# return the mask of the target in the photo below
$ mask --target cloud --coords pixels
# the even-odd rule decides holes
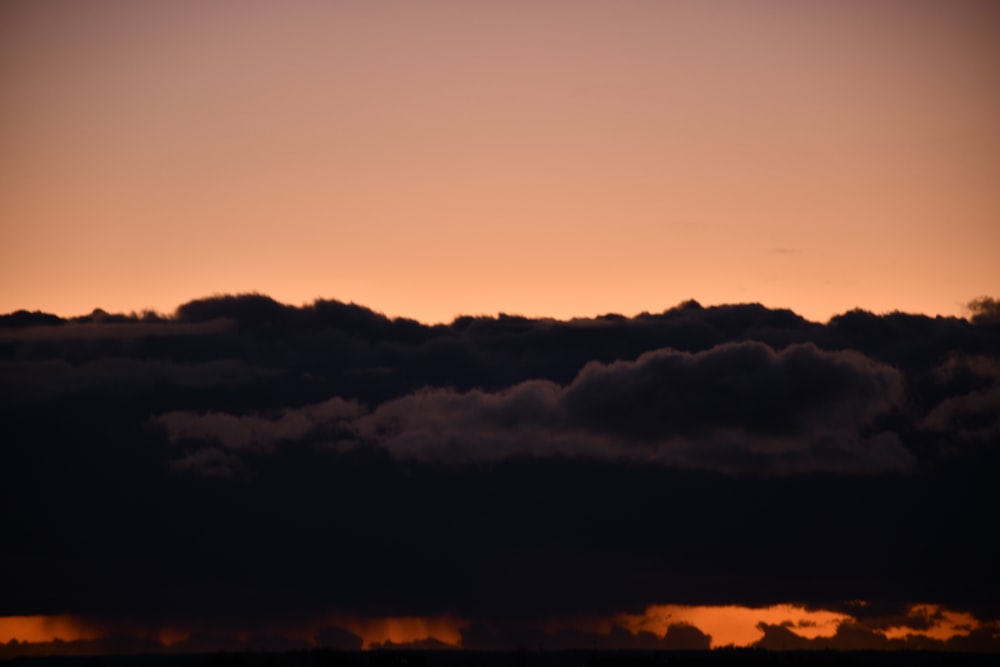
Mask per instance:
[[[983,442],[996,441],[1000,436],[1000,383],[985,390],[973,391],[963,395],[946,399],[936,406],[921,419],[919,426],[922,430],[946,434],[955,441],[963,442],[974,441]]]
[[[207,440],[218,442],[224,449],[239,451],[243,450],[268,451],[280,441],[299,440],[314,433],[319,429],[348,425],[360,415],[360,409],[357,403],[335,397],[326,401],[296,409],[286,409],[271,418],[264,417],[257,414],[241,416],[215,412],[200,413],[177,411],[163,414],[151,419],[153,424],[162,428],[168,433],[171,443],[183,440]]]
[[[940,639],[914,632],[901,637],[890,637],[884,632],[870,624],[853,620],[841,623],[832,637],[817,637],[810,639],[800,636],[789,626],[760,623],[757,628],[763,632],[763,637],[752,646],[756,648],[779,651],[822,650],[853,651],[884,651],[895,650],[918,651],[968,651],[984,653],[1000,653],[1000,634],[996,627],[986,626],[954,635],[946,639]]]
[[[995,356],[955,353],[933,371],[934,380],[940,389],[936,392],[939,401],[917,423],[917,429],[939,436],[951,446],[959,444],[984,444],[997,441],[1000,436],[1000,357]]]
[[[851,311],[823,324],[755,304],[708,307],[690,301],[659,313],[556,321],[506,315],[465,317],[435,327],[386,317],[359,305],[327,301],[294,308],[258,295],[199,299],[170,316],[93,315],[68,321],[39,314],[0,316],[0,511],[5,529],[0,569],[21,574],[0,582],[0,614],[131,618],[160,628],[194,619],[206,627],[286,628],[304,619],[454,616],[486,628],[539,624],[558,616],[612,617],[658,604],[762,606],[785,603],[844,610],[873,631],[916,630],[925,620],[906,616],[914,600],[925,600],[987,620],[1000,618],[1000,585],[993,573],[1000,554],[988,526],[1000,509],[993,479],[1000,459],[995,423],[1000,334],[995,326],[962,319]],[[875,625],[875,618],[898,618],[895,625]]]
[[[379,643],[373,644],[372,649],[377,650],[391,651],[396,650],[429,651],[452,650],[459,648],[458,646],[431,637],[427,637],[410,641],[396,642],[389,640]]]
[[[590,363],[567,389],[564,401],[570,412],[588,429],[651,445],[656,458],[684,466],[703,467],[730,472],[903,471],[913,462],[893,434],[882,433],[866,439],[861,434],[877,416],[901,405],[903,380],[895,370],[851,351],[826,352],[810,344],[794,344],[778,352],[759,342],[725,344],[694,354],[665,349],[646,353],[633,362]]]
[[[496,392],[428,388],[384,403],[364,415],[356,403],[337,398],[296,409],[286,409],[273,418],[219,414],[167,413],[152,420],[167,431],[171,441],[198,439],[215,442],[227,450],[269,450],[277,441],[300,439],[323,427],[353,441],[357,438],[384,447],[397,459],[460,464],[495,462],[516,457],[572,457],[636,461],[733,473],[867,473],[911,471],[915,461],[892,432],[867,432],[877,416],[901,406],[903,381],[897,371],[851,351],[825,352],[811,344],[793,345],[778,352],[758,342],[724,344],[695,354],[668,349],[646,352],[634,361],[590,362],[565,388],[547,380],[526,381]]]
[[[810,344],[792,345],[779,352],[760,342],[728,343],[694,354],[667,349],[645,353],[634,362],[589,363],[568,389],[567,401],[576,413],[587,418],[590,426],[602,430],[627,433],[644,439],[666,434],[700,434],[716,428],[730,428],[774,434],[799,433],[818,423],[826,428],[847,418],[859,425],[899,403],[902,385],[898,372],[853,352],[825,352]]]
[[[987,326],[995,326],[1000,325],[1000,299],[984,296],[973,300],[968,304],[968,308],[971,314],[971,321],[976,324]]]
[[[631,631],[619,625],[613,624],[604,631],[588,630],[571,627],[550,628],[546,630],[530,626],[500,628],[487,626],[483,624],[472,624],[461,631],[461,647],[468,650],[508,651],[522,649],[607,651],[622,650],[662,651],[667,650],[706,650],[711,647],[712,637],[689,623],[673,623],[668,626],[662,636],[645,630]]]
[[[67,641],[56,639],[52,641],[32,642],[22,642],[12,640],[5,644],[0,644],[0,660],[13,660],[20,657],[65,656],[94,656],[114,654],[150,654],[162,652],[165,647],[161,642],[153,639],[143,639],[127,634],[113,634],[106,637],[94,639],[82,639]]]
[[[676,623],[669,626],[663,638],[663,648],[670,650],[707,650],[711,645],[712,638],[693,625],[682,623]]]
[[[336,626],[327,626],[317,630],[314,636],[316,644],[325,648],[348,651],[356,651],[361,649],[363,644],[363,638],[344,629]]]

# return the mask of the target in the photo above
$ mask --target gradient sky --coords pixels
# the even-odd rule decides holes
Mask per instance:
[[[257,290],[291,304],[332,297],[427,321],[447,321],[457,314],[506,312],[560,317],[663,309],[691,297],[706,303],[759,301],[821,320],[852,307],[957,314],[972,297],[997,292],[1000,276],[1000,6],[990,2],[320,2],[56,2],[35,0],[0,4],[0,313],[22,308],[66,314],[151,308],[169,312],[193,296]]]

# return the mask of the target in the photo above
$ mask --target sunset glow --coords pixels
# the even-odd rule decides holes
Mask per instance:
[[[641,615],[621,614],[606,619],[576,620],[554,620],[545,624],[544,632],[537,636],[540,642],[569,628],[606,637],[616,625],[633,634],[650,633],[661,638],[672,624],[689,625],[712,637],[712,648],[728,646],[750,647],[763,636],[758,624],[786,627],[797,636],[807,639],[832,638],[842,623],[855,623],[855,619],[846,614],[822,610],[810,610],[794,605],[778,605],[767,607],[655,605]],[[391,646],[417,645],[430,640],[438,647],[469,648],[463,642],[462,634],[472,621],[445,615],[433,617],[398,617],[362,618],[335,616],[301,624],[239,630],[216,628],[211,632],[249,642],[255,636],[275,635],[313,645],[322,645],[315,638],[323,628],[338,627],[359,637],[365,650]],[[12,641],[36,643],[93,639],[123,633],[145,638],[156,637],[167,650],[185,641],[203,629],[172,627],[158,629],[106,623],[101,631],[84,619],[64,615],[50,616],[0,617],[0,644]],[[923,636],[942,641],[965,635],[980,627],[978,620],[968,612],[954,612],[935,605],[914,605],[908,612],[914,618],[927,617],[927,627],[891,626],[879,633],[890,639],[904,639],[909,636]]]
[[[985,0],[420,0],[86,0],[1,0],[0,5],[0,553],[0,663],[13,656],[341,651],[435,652],[446,662],[462,651],[714,651],[712,658],[751,652],[830,651],[1000,653],[1000,546],[989,529],[1000,509],[1000,61],[1000,2]]]
[[[623,616],[616,620],[632,632],[645,631],[660,635],[664,634],[671,623],[687,623],[712,636],[712,647],[731,645],[747,646],[760,639],[762,633],[756,627],[758,623],[777,625],[788,623],[796,634],[809,638],[832,636],[840,623],[849,619],[847,615],[826,611],[814,610],[810,611],[791,605],[781,605],[757,609],[733,606],[711,607],[691,607],[666,605],[649,607],[642,616]]]
[[[1000,204],[993,188],[1000,164],[997,16],[990,3],[683,2],[610,4],[559,0],[484,4],[181,2],[147,4],[101,0],[85,5],[8,1],[0,11],[0,221],[0,313],[24,307],[66,315],[151,308],[167,313],[188,298],[257,290],[296,305],[324,296],[362,303],[392,315],[440,323],[461,314],[508,312],[558,318],[660,310],[691,297],[705,303],[756,301],[820,320],[853,307],[960,315],[965,301],[997,287]]]
[[[330,624],[342,627],[360,636],[363,641],[363,648],[368,649],[389,642],[396,644],[404,644],[427,639],[433,639],[458,648],[461,643],[461,630],[469,625],[468,621],[445,616],[439,617],[409,617],[358,619],[332,619]]]
[[[915,628],[903,626],[888,627],[883,633],[891,639],[905,638],[910,635],[919,635],[941,640],[945,640],[954,636],[967,634],[981,625],[972,614],[965,612],[956,612],[941,608],[936,605],[915,605],[910,611],[911,615],[920,616],[926,616],[930,621],[927,628]]]
[[[88,626],[76,617],[68,615],[37,615],[33,616],[0,616],[0,643],[4,643],[14,640],[22,642],[50,642],[56,639],[71,641],[82,639],[92,639],[102,636],[102,632]]]

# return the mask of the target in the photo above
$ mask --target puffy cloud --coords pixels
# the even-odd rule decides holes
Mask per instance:
[[[988,389],[970,392],[964,395],[948,398],[937,405],[920,420],[919,427],[927,431],[946,434],[956,441],[977,441],[984,442],[1000,438],[1000,382]]]
[[[591,456],[603,459],[614,454],[603,441],[592,438],[581,440],[579,434],[563,430],[557,404],[562,390],[554,383],[546,381],[529,381],[495,393],[477,390],[461,393],[448,389],[428,389],[384,403],[357,421],[358,432],[362,437],[383,447],[399,459],[461,463],[493,462],[514,457]]]
[[[588,365],[565,391],[564,403],[580,424],[591,430],[629,439],[633,443],[648,443],[655,458],[684,466],[709,468],[730,472],[851,472],[908,470],[913,460],[892,433],[862,434],[878,416],[901,405],[903,378],[895,370],[852,351],[828,352],[809,344],[792,345],[778,352],[757,342],[725,344],[694,354],[669,350],[649,351],[634,362]]]
[[[914,461],[893,432],[868,432],[877,416],[899,407],[902,400],[902,379],[896,370],[851,351],[826,352],[810,344],[792,345],[778,352],[761,343],[728,343],[696,354],[667,349],[645,353],[633,362],[589,363],[567,387],[545,380],[527,381],[496,392],[428,388],[384,403],[364,415],[356,403],[337,399],[286,411],[273,418],[219,414],[167,413],[154,419],[174,439],[212,440],[228,450],[268,449],[277,441],[300,439],[323,427],[382,446],[398,459],[450,463],[488,463],[516,457],[572,457],[639,461],[733,473],[867,473],[911,471]]]
[[[651,438],[666,434],[700,434],[720,427],[779,434],[835,425],[848,418],[856,426],[870,421],[875,415],[899,404],[903,384],[897,371],[854,352],[824,352],[811,344],[793,345],[779,351],[759,342],[729,343],[694,354],[667,349],[645,353],[634,362],[590,363],[567,390],[567,404],[593,428]]]
[[[944,392],[938,391],[941,400],[916,422],[920,430],[940,436],[947,441],[949,445],[983,443],[997,440],[1000,436],[1000,356],[953,354],[933,372],[935,381]]]
[[[165,430],[171,442],[186,440],[208,440],[217,442],[227,450],[269,451],[277,442],[298,440],[315,433],[319,428],[343,425],[348,425],[360,415],[360,409],[357,403],[335,397],[326,401],[296,409],[285,409],[273,417],[264,417],[257,414],[242,416],[215,412],[199,413],[188,411],[173,411],[153,418],[151,422]]]

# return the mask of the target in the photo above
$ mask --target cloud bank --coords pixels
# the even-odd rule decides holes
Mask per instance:
[[[6,528],[0,568],[24,575],[0,581],[0,615],[73,614],[98,618],[137,617],[148,623],[286,623],[336,614],[367,618],[452,614],[470,621],[469,633],[575,614],[609,617],[659,604],[768,606],[785,602],[835,610],[856,599],[898,610],[925,600],[987,620],[1000,617],[1000,590],[993,572],[1000,555],[987,527],[999,509],[994,477],[1000,460],[1000,331],[985,300],[969,320],[851,311],[822,324],[753,304],[705,308],[691,301],[658,314],[559,321],[508,316],[459,318],[444,326],[387,318],[360,306],[327,300],[295,308],[256,294],[193,300],[171,316],[94,314],[71,320],[26,311],[0,317],[0,501]],[[669,641],[703,641],[679,626]],[[767,628],[767,642],[780,640],[782,629]]]
[[[517,457],[560,457],[623,460],[740,474],[820,472],[851,473],[909,472],[916,462],[893,432],[870,432],[875,419],[901,407],[903,381],[898,371],[851,351],[826,352],[809,343],[792,345],[779,352],[759,342],[726,343],[696,354],[663,348],[641,354],[635,361],[588,362],[566,387],[547,380],[528,380],[498,391],[425,388],[365,410],[358,403],[334,397],[322,403],[282,411],[273,418],[216,413],[170,412],[152,420],[166,431],[171,442],[206,441],[228,451],[269,451],[281,441],[295,441],[324,432],[334,445],[354,446],[364,443],[385,448],[395,459],[457,464],[490,463]]]

